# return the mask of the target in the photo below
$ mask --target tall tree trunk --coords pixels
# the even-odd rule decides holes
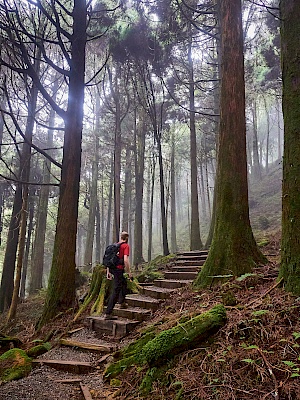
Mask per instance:
[[[171,251],[173,254],[177,252],[177,247],[176,224],[176,188],[175,165],[175,133],[174,131],[175,127],[172,128],[171,139],[171,162],[170,171],[171,177],[170,175],[171,197]]]
[[[192,50],[192,39],[190,35],[188,51],[189,75],[189,92],[190,110],[189,114],[190,126],[190,157],[191,179],[191,227],[190,246],[190,250],[198,250],[202,248],[202,244],[200,236],[199,207],[198,198],[197,173],[197,143],[196,136],[195,113],[195,97],[194,90],[195,92],[194,75],[193,67]]]
[[[31,240],[33,229],[34,207],[34,205],[33,190],[30,190],[29,201],[29,208],[28,206],[29,212],[29,219],[27,233],[23,263],[21,278],[20,295],[20,299],[25,299],[26,291],[26,284],[28,267],[30,250],[31,244]]]
[[[21,280],[21,276],[26,240],[27,219],[28,213],[28,201],[29,187],[28,183],[30,178],[31,148],[35,118],[38,91],[34,83],[30,91],[28,106],[28,115],[26,124],[25,135],[27,142],[24,142],[22,152],[21,165],[22,167],[20,176],[22,184],[22,205],[20,219],[20,226],[18,246],[18,252],[15,278],[12,299],[7,318],[7,322],[14,318],[15,318],[17,307]],[[39,64],[40,54],[37,54],[35,69],[38,75],[39,73]]]
[[[4,198],[5,189],[7,184],[5,183],[7,182],[1,182],[0,185],[0,247],[2,242],[3,220]],[[1,111],[0,113],[0,158],[2,155],[2,143],[3,139],[4,123],[3,117]],[[0,109],[4,109],[4,101],[0,101]]]
[[[300,248],[299,244],[300,230],[300,198],[299,194],[300,164],[300,109],[299,105],[300,91],[300,71],[299,67],[300,51],[299,41],[300,31],[300,8],[298,2],[283,0],[280,2],[281,20],[282,62],[283,94],[284,140],[283,169],[282,210],[282,236],[280,277],[284,278],[285,289],[297,296],[300,296]]]
[[[169,249],[167,231],[167,220],[166,216],[165,195],[165,187],[164,178],[163,159],[162,152],[161,139],[161,135],[157,130],[155,135],[156,139],[158,152],[159,167],[160,187],[160,200],[161,216],[162,232],[163,252],[164,256],[169,254]]]
[[[261,179],[261,170],[259,156],[258,141],[257,120],[257,106],[256,99],[253,100],[253,105],[251,111],[252,111],[253,125],[253,140],[252,144],[253,158],[253,162],[252,173],[255,180],[257,180]]]
[[[63,155],[58,212],[56,231],[52,263],[44,309],[39,325],[40,327],[60,311],[68,309],[74,305],[75,295],[75,268],[76,240],[81,162],[81,151],[83,116],[85,61],[86,31],[86,23],[87,13],[85,0],[74,0],[73,17],[73,31],[71,39],[71,66],[69,80],[68,104],[65,119],[65,129]]]
[[[277,118],[277,128],[278,152],[278,160],[281,160],[282,158],[282,144],[281,133],[280,116],[281,118],[280,107],[281,109],[280,103],[277,96],[276,95],[276,100]]]
[[[140,121],[137,125],[135,131],[135,205],[134,236],[134,244],[133,261],[133,265],[137,266],[139,264],[143,261],[143,233],[142,229],[143,211],[143,198],[144,176],[145,154],[145,118],[144,111],[140,111],[142,115],[139,115],[139,119]]]
[[[111,218],[112,208],[113,188],[113,179],[114,161],[112,158],[111,167],[111,174],[109,190],[108,206],[107,215],[106,237],[106,245],[107,247],[110,243],[110,238]]]
[[[98,176],[99,150],[99,141],[100,119],[100,100],[98,94],[96,97],[96,103],[95,116],[96,120],[94,132],[94,151],[92,165],[92,178],[90,198],[89,209],[87,232],[85,248],[84,261],[85,269],[87,272],[92,264],[93,252],[94,237],[95,231],[95,224],[96,208],[98,200],[97,198]]]
[[[121,125],[121,108],[120,104],[119,83],[119,79],[121,71],[120,65],[117,65],[115,73],[114,82],[113,82],[111,73],[109,74],[110,78],[111,87],[115,105],[115,129],[114,152],[114,212],[113,235],[113,240],[118,242],[120,234],[120,219],[121,197],[121,156],[122,148]]]
[[[266,141],[266,168],[266,173],[268,173],[269,169],[269,154],[270,150],[269,146],[270,138],[270,123],[269,110],[268,110],[266,98],[264,96],[264,103],[266,115],[267,124]]]
[[[246,147],[245,91],[244,80],[243,41],[242,21],[241,0],[220,0],[221,24],[222,73],[221,90],[221,103],[220,138],[218,158],[216,212],[216,222],[213,239],[207,260],[196,280],[196,286],[205,287],[227,275],[237,276],[250,271],[257,263],[265,261],[255,242],[249,220],[247,172]]]
[[[2,312],[9,308],[13,294],[15,266],[18,243],[19,232],[20,218],[20,212],[22,205],[22,186],[18,183],[16,186],[11,217],[8,232],[5,252],[2,272],[2,276],[0,290],[0,312]]]
[[[129,224],[131,209],[130,211],[131,189],[132,174],[131,167],[131,156],[132,150],[131,152],[131,147],[128,143],[126,149],[126,156],[125,164],[126,162],[125,170],[124,191],[123,210],[122,227],[122,231],[124,231],[128,232],[129,230]]]
[[[44,256],[45,243],[47,220],[48,204],[50,189],[51,163],[46,157],[43,164],[43,183],[46,184],[40,187],[39,200],[37,211],[35,235],[33,251],[33,256],[31,266],[31,270],[29,290],[29,294],[33,294],[42,288],[43,284]],[[47,148],[49,149],[53,148],[53,129],[55,125],[55,112],[51,107],[48,121],[49,127],[47,134]],[[54,101],[56,98],[56,93],[58,89],[58,80],[55,80],[52,91]],[[49,151],[50,155],[51,151]]]
[[[96,218],[95,240],[95,261],[96,263],[100,263],[101,261],[101,248],[104,246],[101,246],[102,242],[101,229],[101,225],[100,206],[99,201],[97,201],[96,208],[95,218]]]
[[[150,162],[151,162],[150,169],[151,180],[150,191],[149,205],[148,210],[149,210],[148,217],[148,262],[150,262],[152,257],[152,245],[153,241],[152,237],[153,229],[153,217],[154,197],[155,176],[155,170],[156,164],[155,157],[153,154],[153,157]]]

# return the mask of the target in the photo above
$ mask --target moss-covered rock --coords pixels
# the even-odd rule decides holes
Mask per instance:
[[[32,365],[31,358],[27,355],[25,351],[15,348],[6,352],[0,356],[0,379],[5,382],[10,381],[15,379],[19,379],[28,375],[32,369]]]

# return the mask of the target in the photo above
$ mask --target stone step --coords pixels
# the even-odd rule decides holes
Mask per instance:
[[[196,277],[198,273],[199,272],[185,272],[167,271],[169,272],[165,272],[164,275],[165,279],[170,280],[168,279],[174,280],[172,279],[179,280],[194,280]]]
[[[177,266],[173,266],[171,270],[173,271],[180,272],[198,272],[200,268],[199,266],[185,266],[177,265],[179,266],[175,265]]]
[[[158,309],[160,302],[158,299],[154,299],[154,298],[139,294],[132,294],[126,296],[126,300],[127,304],[131,307],[136,307],[145,309],[155,311]]]
[[[149,286],[147,287],[143,287],[141,290],[141,291],[143,295],[151,297],[155,299],[161,299],[161,300],[169,298],[170,295],[173,290],[168,288],[153,286]]]
[[[107,320],[102,316],[91,316],[87,318],[88,322],[90,326],[90,329],[94,331],[99,334],[106,334],[118,339],[122,338],[131,332],[140,322],[135,320],[123,319],[119,318],[114,320]]]
[[[150,316],[151,316],[151,310],[137,307],[129,307],[125,309],[120,307],[119,305],[116,305],[113,311],[113,315],[120,317],[138,321],[141,322],[145,320]],[[126,300],[127,302],[127,297]]]
[[[180,288],[185,286],[193,282],[192,280],[183,280],[165,279],[158,279],[154,281],[154,285],[159,287],[173,289]]]
[[[179,260],[175,261],[174,266],[201,266],[205,263],[206,259],[202,259],[204,260],[192,260],[194,261]]]

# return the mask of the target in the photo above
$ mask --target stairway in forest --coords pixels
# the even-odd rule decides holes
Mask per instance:
[[[105,320],[103,316],[94,316],[88,317],[89,328],[100,334],[104,334],[119,339],[124,337],[131,331],[141,322],[151,317],[152,313],[156,311],[164,300],[168,298],[175,289],[182,287],[193,282],[196,277],[200,267],[203,265],[207,257],[207,251],[192,251],[188,252],[178,252],[172,267],[164,272],[164,278],[155,280],[152,284],[147,284],[142,286],[141,293],[128,295],[126,296],[126,300],[128,307],[124,309],[116,305],[112,314],[118,318],[114,320]]]

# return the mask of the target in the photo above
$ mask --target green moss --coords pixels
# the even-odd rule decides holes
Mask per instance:
[[[169,254],[171,255],[165,256],[159,255],[154,259],[144,266],[142,271],[137,278],[139,282],[143,283],[148,282],[152,282],[156,279],[158,279],[163,278],[163,274],[158,270],[166,266],[170,261],[174,259],[175,255],[173,254]]]
[[[119,379],[116,379],[114,378],[110,380],[110,386],[116,387],[120,387],[122,383]]]
[[[263,238],[259,243],[258,241],[258,245],[259,247],[263,247],[269,244],[270,243],[269,239],[265,238]]]
[[[131,356],[136,353],[138,353],[143,346],[155,337],[156,333],[152,330],[150,331],[145,333],[138,339],[122,349],[114,353],[114,358],[116,359],[127,358]]]
[[[35,358],[38,356],[47,352],[51,349],[51,345],[48,341],[47,343],[41,344],[33,347],[26,351],[26,353],[29,357],[34,358]]]
[[[127,357],[125,357],[120,360],[109,365],[106,369],[104,373],[104,377],[105,379],[109,378],[113,378],[117,376],[129,367],[134,365],[137,363],[137,359],[135,353],[134,355]]]
[[[15,379],[19,379],[28,375],[32,368],[31,358],[27,355],[25,351],[15,348],[8,351],[1,356],[0,357],[0,379],[5,382],[10,381]]]
[[[155,365],[163,360],[170,358],[184,349],[194,346],[218,328],[223,325],[226,319],[226,311],[223,305],[217,305],[209,311],[195,317],[191,319],[187,322],[160,333],[152,340],[147,343],[141,350],[138,356],[138,359],[141,364],[146,362],[150,365]]]
[[[227,291],[227,292],[222,294],[222,301],[225,306],[235,306],[237,304],[237,300],[232,291]]]

